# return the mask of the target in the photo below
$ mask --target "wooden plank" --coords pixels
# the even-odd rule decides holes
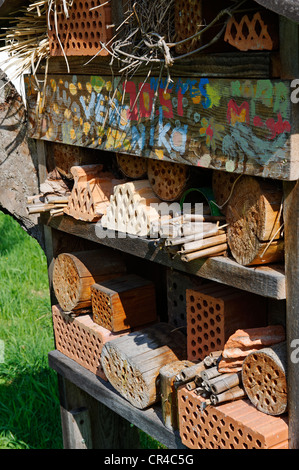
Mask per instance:
[[[49,366],[57,372],[60,376],[69,381],[98,401],[121,416],[128,421],[167,447],[175,449],[184,449],[178,432],[173,432],[164,427],[161,409],[158,405],[144,410],[140,410],[136,408],[118,394],[109,383],[104,383],[93,374],[72,360],[57,351],[51,351],[48,356]]]
[[[249,51],[245,54],[237,52],[227,53],[200,54],[196,56],[175,62],[171,69],[171,76],[196,77],[210,77],[256,79],[267,79],[280,76],[275,72],[277,61],[277,54],[266,52],[251,52]],[[68,61],[71,73],[79,75],[85,74],[89,74],[93,75],[99,69],[104,76],[111,73],[111,57],[96,57],[91,60],[85,57],[68,57]],[[51,57],[48,66],[48,72],[51,74],[67,74],[67,68],[64,57]],[[147,70],[143,65],[136,71],[135,76],[146,76]],[[114,65],[113,71],[116,76],[119,75],[120,66]],[[159,69],[154,65],[152,74],[159,73]],[[39,69],[39,73],[44,73],[45,65],[42,65]]]
[[[290,82],[279,80],[244,80],[176,77],[166,90],[166,79],[161,82],[155,76],[144,82],[143,77],[134,77],[126,83],[122,77],[83,75],[49,75],[45,92],[45,105],[41,112],[36,106],[37,96],[35,88],[35,80],[31,75],[25,78],[28,103],[29,136],[33,138],[75,145],[90,148],[136,155],[206,168],[215,168],[229,172],[242,173],[285,180],[297,179],[299,175],[298,148],[292,138],[297,133],[297,127],[293,128],[290,96],[291,92]]]
[[[62,231],[114,248],[141,258],[146,259],[183,272],[219,282],[239,288],[259,295],[277,299],[285,299],[285,280],[283,267],[279,265],[264,266],[253,268],[241,266],[231,259],[223,257],[217,257],[204,260],[195,260],[187,264],[176,258],[172,259],[165,251],[155,246],[155,240],[121,234],[119,239],[117,232],[102,229],[101,225],[93,224],[87,224],[64,216],[46,219],[48,218],[43,218],[45,224]]]
[[[139,449],[139,434],[136,427],[132,427],[130,423],[112,410],[108,408],[90,395],[62,376],[58,374],[58,382],[61,410],[61,420],[63,439],[63,444],[65,449],[79,448],[78,445],[84,446],[87,442],[87,448],[98,449]],[[86,437],[82,436],[85,442],[75,444],[72,435],[72,430],[69,424],[69,415],[80,408],[88,411],[90,427],[90,434],[86,443]]]

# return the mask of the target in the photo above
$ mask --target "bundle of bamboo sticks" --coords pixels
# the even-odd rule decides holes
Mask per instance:
[[[227,224],[219,225],[226,220],[223,216],[218,216],[194,214],[184,214],[163,223],[162,221],[159,232],[160,240],[156,244],[161,244],[170,252],[174,252],[179,255],[182,261],[187,262],[197,259],[218,256],[225,254],[228,248],[226,230]]]
[[[45,196],[41,194],[33,196],[27,198],[27,210],[28,214],[38,214],[46,212],[49,212],[52,217],[63,215],[63,209],[67,206],[68,202],[68,196],[60,196],[53,194]]]
[[[195,394],[204,398],[204,402],[201,405],[202,410],[203,409],[210,405],[216,405],[225,402],[234,400],[245,397],[246,393],[242,384],[242,377],[240,372],[236,373],[221,373],[218,368],[218,364],[222,356],[222,351],[214,351],[204,358],[204,360],[191,366],[187,367],[180,372],[176,377],[177,382],[185,383],[188,390],[192,390]]]

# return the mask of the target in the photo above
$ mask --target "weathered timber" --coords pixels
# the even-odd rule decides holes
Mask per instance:
[[[227,232],[227,239],[230,250],[235,260],[242,265],[249,265],[266,264],[279,261],[283,259],[284,246],[281,233],[282,227],[282,190],[278,183],[247,176],[242,176],[235,184],[232,195],[228,204],[226,216],[228,225]]]
[[[186,337],[179,331],[174,329],[172,325],[164,323],[159,323],[139,331],[131,333],[110,343],[106,343],[102,350],[101,361],[103,369],[109,381],[114,388],[133,405],[138,408],[143,409],[155,403],[160,400],[160,386],[157,380],[161,368],[165,365],[178,360],[184,360],[186,356]]]
[[[102,282],[91,286],[91,291],[93,320],[98,324],[111,331],[116,332],[147,324],[153,322],[157,319],[155,287],[153,283],[137,275],[132,274],[119,277],[118,278]]]
[[[161,395],[161,403],[163,420],[165,425],[168,429],[174,430],[178,429],[178,418],[177,395],[177,384],[176,377],[179,372],[183,369],[193,364],[191,362],[184,360],[186,361],[175,361],[162,367],[160,370],[159,375]]]
[[[287,384],[287,356],[286,343],[282,342],[249,354],[244,360],[242,368],[242,379],[245,390],[250,400],[258,410],[270,415],[277,416],[286,412],[288,403]]]
[[[61,253],[55,260],[53,270],[53,286],[56,297],[62,309],[68,312],[78,312],[83,309],[91,309],[91,286],[96,283],[119,276],[126,271],[125,265],[119,254],[105,248],[97,250],[83,251],[75,253]]]
[[[135,77],[126,82],[119,76],[115,82],[118,92],[115,96],[113,109],[110,104],[111,76],[77,75],[72,76],[48,74],[45,92],[45,104],[42,115],[36,114],[37,91],[35,85],[35,77],[27,76],[25,80],[28,104],[29,136],[35,138],[121,153],[130,154],[184,164],[280,179],[289,180],[298,178],[297,149],[293,136],[297,134],[290,98],[291,90],[289,81],[272,80],[244,80],[201,78],[187,79],[182,76],[175,77],[171,88],[165,93],[165,79],[159,84],[158,78],[154,76],[144,83],[144,78]],[[89,126],[84,125],[88,116]],[[100,98],[102,105],[96,106]],[[157,89],[158,97],[154,99]]]

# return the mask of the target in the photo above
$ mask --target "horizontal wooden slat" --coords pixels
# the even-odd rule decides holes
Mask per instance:
[[[53,228],[108,246],[138,257],[146,259],[183,272],[215,281],[257,294],[263,296],[275,299],[286,299],[284,268],[280,265],[263,266],[255,268],[242,266],[231,259],[224,257],[217,257],[204,260],[196,260],[186,263],[177,258],[172,259],[165,251],[156,246],[154,240],[127,235],[121,234],[122,238],[115,238],[119,235],[115,232],[103,229],[100,224],[86,223],[81,222],[66,216],[47,219],[45,216],[44,222]]]
[[[298,179],[299,173],[299,159],[296,139],[298,125],[293,112],[290,81],[238,79],[220,79],[197,77],[175,77],[166,90],[166,78],[159,82],[158,78],[153,76],[146,80],[142,77],[134,77],[126,82],[122,77],[84,75],[48,75],[44,94],[38,103],[35,77],[25,77],[28,105],[29,137],[107,151],[134,155],[206,168],[215,168],[225,171],[286,180]]]
[[[173,432],[166,428],[163,423],[162,412],[160,406],[156,405],[145,410],[140,410],[131,405],[128,401],[121,397],[109,383],[105,383],[94,374],[55,349],[48,354],[49,366],[59,374],[86,392],[95,399],[123,417],[143,431],[170,449],[184,449],[185,447],[182,443],[178,432]]]
[[[179,76],[192,77],[211,77],[226,78],[265,79],[276,77],[277,64],[279,60],[276,53],[270,52],[251,52],[249,51],[245,54],[237,52],[228,53],[201,54],[190,58],[175,62],[170,71],[173,77]],[[100,70],[103,75],[111,73],[111,57],[78,57],[67,57],[71,73],[79,75],[89,74],[93,75]],[[67,74],[67,69],[66,60],[62,57],[51,57],[48,66],[48,72],[51,74]],[[146,76],[147,72],[146,67],[142,66],[135,73],[136,76]],[[120,67],[114,64],[113,71],[116,76],[119,74]],[[43,73],[45,66],[44,64],[39,68],[40,73]],[[153,67],[152,73],[160,72],[157,67]]]

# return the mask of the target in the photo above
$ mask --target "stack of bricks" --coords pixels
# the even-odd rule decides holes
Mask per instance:
[[[193,449],[288,449],[288,425],[286,417],[276,417],[267,415],[257,410],[248,400],[240,399],[236,401],[223,404],[216,406],[210,406],[202,410],[200,406],[204,400],[192,391],[188,391],[185,385],[178,390],[178,406],[179,412],[180,434],[183,444],[187,447]]]
[[[239,328],[249,328],[267,325],[267,307],[266,300],[259,296],[226,286],[211,282],[197,289],[187,289],[186,294],[187,330],[187,359],[191,361],[200,361],[212,351],[222,350],[228,338],[232,334]]]

